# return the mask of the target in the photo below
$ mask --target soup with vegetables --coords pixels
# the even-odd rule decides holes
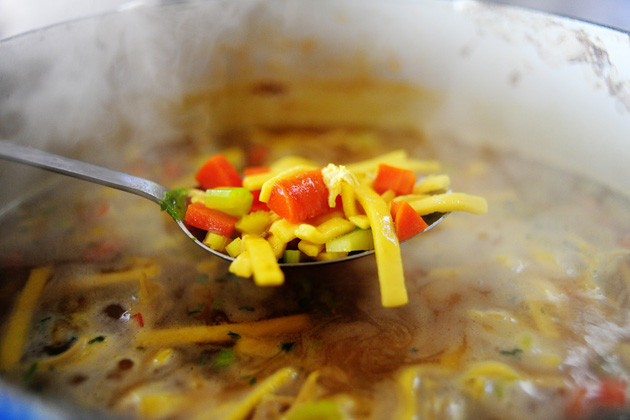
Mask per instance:
[[[408,132],[350,130],[258,130],[223,135],[211,147],[183,140],[155,155],[129,153],[127,171],[176,187],[196,185],[195,170],[218,152],[238,168],[266,165],[288,155],[301,155],[318,162],[350,163],[404,148],[412,159],[436,159],[444,165],[438,170],[450,176],[451,188],[488,199],[488,215],[452,214],[439,227],[400,244],[408,303],[394,308],[383,307],[374,257],[319,267],[285,269],[283,285],[259,288],[253,280],[230,273],[230,263],[212,256],[190,243],[165,213],[159,214],[152,204],[119,192],[63,178],[4,214],[0,229],[0,248],[4,329],[0,351],[0,363],[4,379],[50,400],[61,400],[116,415],[155,419],[374,419],[583,418],[626,410],[630,355],[628,319],[628,283],[630,279],[630,200],[589,180],[503,152],[468,146],[452,139],[426,139]]]
[[[277,286],[283,284],[284,276],[278,263],[303,265],[308,261],[333,261],[374,250],[378,268],[382,304],[388,308],[408,303],[400,253],[399,243],[430,228],[425,219],[439,221],[445,213],[458,210],[479,214],[487,213],[487,202],[481,197],[447,191],[450,182],[447,175],[429,175],[418,181],[414,169],[432,173],[439,168],[439,163],[409,159],[404,149],[347,166],[330,164],[322,168],[310,160],[296,156],[288,156],[268,166],[245,167],[243,180],[234,165],[221,154],[211,156],[196,173],[195,178],[200,185],[193,189],[178,188],[166,194],[161,206],[177,221],[182,220],[189,230],[198,234],[204,245],[217,252],[227,254],[234,259],[229,268],[230,272],[244,278],[252,277],[258,286]]]

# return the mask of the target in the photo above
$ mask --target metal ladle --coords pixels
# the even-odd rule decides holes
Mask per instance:
[[[146,179],[85,162],[0,140],[0,158],[47,170],[135,194],[161,205],[169,189],[155,182]],[[371,255],[374,251],[370,250],[350,254],[345,257],[333,260],[290,263],[280,263],[280,267],[310,266],[341,262]],[[175,220],[182,231],[200,247],[216,256],[231,262],[235,259],[228,255],[214,250],[207,246],[194,235],[181,220]],[[447,214],[435,213],[423,217],[428,226],[423,232],[427,231],[441,222]]]

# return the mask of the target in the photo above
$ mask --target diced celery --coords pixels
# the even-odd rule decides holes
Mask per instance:
[[[291,264],[295,263],[299,263],[300,259],[300,254],[302,253],[298,250],[285,250],[283,256],[284,263],[288,263]]]
[[[225,247],[225,251],[233,258],[237,257],[242,251],[242,240],[239,236],[232,241]]]
[[[230,186],[225,188],[220,188],[210,189],[205,192],[204,204],[210,208],[218,210],[233,216],[239,216],[247,214],[251,208],[253,200],[253,196],[250,191],[244,188],[240,187],[231,188]]]
[[[326,252],[346,252],[370,250],[374,248],[372,232],[371,229],[364,230],[358,229],[354,231],[333,239],[326,243]]]

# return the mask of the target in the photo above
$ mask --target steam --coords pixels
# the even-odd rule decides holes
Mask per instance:
[[[116,168],[125,146],[129,144],[155,149],[182,134],[174,115],[183,95],[214,76],[213,54],[221,43],[230,42],[229,32],[247,15],[255,3],[218,1],[184,7],[164,6],[144,7],[63,24],[3,41],[0,48],[0,139],[6,140],[71,156]],[[39,183],[44,176],[43,172],[13,164],[0,162],[0,198],[3,204],[28,188]]]

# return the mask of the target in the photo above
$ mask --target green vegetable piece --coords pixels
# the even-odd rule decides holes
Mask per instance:
[[[233,216],[241,216],[246,214],[250,211],[253,200],[253,196],[250,191],[245,188],[238,187],[232,188],[225,187],[206,190],[205,194],[204,203],[207,207],[218,210]]]
[[[255,308],[251,306],[241,306],[240,305],[239,310],[249,312],[254,312],[255,310]]]
[[[212,365],[214,368],[221,369],[226,368],[230,366],[235,362],[236,358],[233,350],[229,349],[221,349],[217,355]]]
[[[283,257],[284,262],[287,263],[293,264],[294,263],[299,263],[300,259],[300,254],[302,253],[298,250],[285,250]]]
[[[508,356],[516,358],[520,358],[520,357],[523,352],[523,350],[519,348],[515,348],[511,350],[500,350],[499,353],[505,356]]]
[[[105,341],[105,336],[101,335],[93,338],[88,341],[88,344],[92,344],[97,342],[101,342]]]
[[[36,373],[38,369],[38,362],[35,362],[30,365],[28,369],[25,373],[23,377],[23,381],[26,387],[30,387],[33,383]]]
[[[177,188],[166,193],[164,198],[161,203],[161,210],[167,212],[175,221],[179,221],[183,219],[185,215],[186,211],[186,201],[188,194],[188,190],[183,188]]]
[[[289,414],[286,418],[286,420],[343,420],[345,417],[343,413],[336,402],[328,400],[321,400],[317,401],[312,401],[299,405],[293,410]]]
[[[237,333],[230,331],[226,334],[229,336],[234,339],[240,339],[241,337],[241,335]]]
[[[205,307],[205,304],[199,304],[196,309],[189,311],[188,310],[188,315],[196,315],[201,313]]]
[[[338,237],[331,240],[326,243],[326,252],[343,252],[362,251],[374,249],[373,238],[371,229],[357,229],[357,230]]]

